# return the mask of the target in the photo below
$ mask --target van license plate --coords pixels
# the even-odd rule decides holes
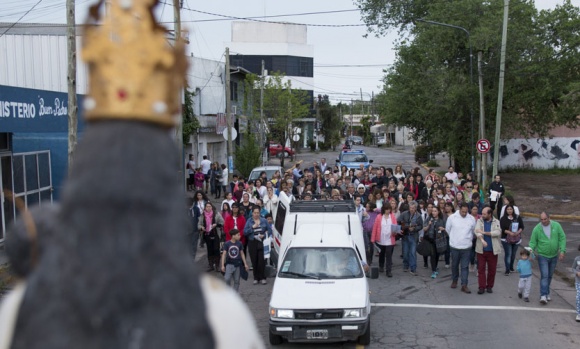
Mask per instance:
[[[325,330],[321,329],[322,330],[307,330],[307,339],[315,339],[313,340],[320,339],[328,339],[328,330],[324,329]]]

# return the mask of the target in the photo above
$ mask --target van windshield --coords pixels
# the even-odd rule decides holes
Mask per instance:
[[[364,276],[358,256],[353,248],[292,248],[288,250],[278,276],[286,278],[300,278],[331,279],[359,278]]]

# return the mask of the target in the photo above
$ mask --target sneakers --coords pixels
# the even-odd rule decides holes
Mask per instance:
[[[491,287],[487,287],[487,293],[493,293],[493,291]]]
[[[258,280],[254,280],[253,283],[253,285],[257,285],[258,284]]]
[[[449,269],[450,265],[449,264],[445,264],[445,268],[448,269]]]
[[[431,278],[435,279],[437,277],[437,273],[435,272],[434,271],[431,275]]]
[[[480,294],[480,295],[485,293],[485,290],[483,288],[479,288],[477,293]]]
[[[404,268],[403,271],[403,272],[407,272],[410,270],[408,268]]]
[[[417,275],[416,271],[410,271],[409,274],[413,276],[417,276]]]
[[[575,320],[577,321],[575,322],[580,322],[580,314],[578,315],[577,315]]]
[[[507,276],[511,275],[510,274],[510,271],[508,270],[506,271],[505,271],[504,275]]]
[[[545,296],[541,296],[540,301],[540,303],[544,305],[547,304],[547,297]]]
[[[392,277],[392,273],[389,271],[386,272],[387,277],[391,278]]]
[[[261,282],[262,285],[266,285],[267,283],[268,282],[264,279],[262,279]]]
[[[384,272],[384,267],[379,267],[379,272],[382,273]]]
[[[525,297],[524,300],[524,302],[529,302],[529,298],[527,297]]]
[[[546,301],[551,301],[552,300],[550,296],[551,295],[547,295],[546,299],[548,300]]]
[[[521,298],[523,297],[522,293],[518,292],[518,298],[522,299]]]

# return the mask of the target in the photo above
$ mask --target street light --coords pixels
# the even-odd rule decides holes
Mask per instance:
[[[473,85],[473,77],[472,54],[472,48],[470,40],[470,34],[468,30],[462,27],[454,25],[432,21],[421,19],[417,19],[417,21],[429,24],[436,25],[458,29],[464,31],[467,35],[469,46],[470,83],[470,85]],[[473,173],[475,170],[475,156],[474,133],[474,125],[473,106],[471,102],[470,104],[471,133],[471,172]]]

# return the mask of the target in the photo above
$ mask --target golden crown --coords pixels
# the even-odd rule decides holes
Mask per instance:
[[[185,43],[178,37],[173,48],[169,43],[166,36],[167,30],[156,22],[152,9],[158,4],[158,0],[111,0],[105,19],[99,24],[102,1],[91,7],[88,21],[85,29],[82,56],[89,66],[89,91],[83,103],[85,119],[89,121],[107,119],[129,119],[151,122],[168,127],[174,126],[181,102],[180,91],[184,84],[187,65],[185,54]]]

